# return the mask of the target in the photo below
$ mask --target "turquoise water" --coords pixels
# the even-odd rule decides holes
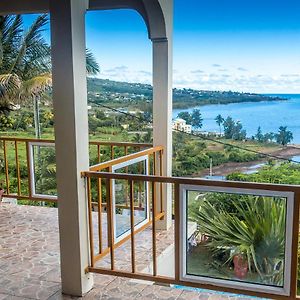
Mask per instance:
[[[214,119],[219,113],[225,118],[230,115],[235,120],[239,120],[247,132],[247,136],[250,137],[256,133],[258,126],[261,126],[263,133],[270,132],[277,132],[280,125],[281,126],[286,126],[293,132],[294,138],[293,143],[300,143],[300,94],[280,94],[282,95],[275,94],[278,96],[288,98],[287,101],[258,102],[254,103],[246,102],[248,103],[236,103],[224,105],[210,105],[195,107],[200,109],[204,120],[203,123],[203,128],[200,130],[215,132],[219,132],[219,128]],[[193,108],[189,109],[177,109],[173,110],[173,118],[175,118],[180,111],[187,111],[191,112]]]

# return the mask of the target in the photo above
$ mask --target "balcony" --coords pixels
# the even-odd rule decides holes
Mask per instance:
[[[69,296],[61,297],[61,287],[60,268],[58,222],[57,209],[53,208],[30,206],[24,206],[2,203],[0,206],[0,234],[1,238],[0,259],[0,299],[71,299]],[[86,299],[97,299],[101,297],[119,299],[137,299],[146,298],[173,299],[212,299],[214,294],[211,292],[197,294],[197,292],[174,289],[164,286],[152,285],[113,276],[98,274],[95,278],[95,288],[83,298]],[[140,247],[144,252],[147,245],[143,240],[147,235],[151,240],[151,235],[150,230],[145,230],[137,244],[144,247]],[[158,241],[164,239],[165,235],[158,236]],[[234,299],[232,296],[227,299]]]
[[[195,298],[208,299],[216,295],[212,290],[283,299],[292,293],[295,286],[296,275],[292,263],[297,255],[298,218],[297,199],[299,188],[294,186],[226,182],[162,176],[163,157],[163,147],[153,147],[148,144],[140,144],[101,142],[90,142],[91,161],[95,164],[81,174],[85,181],[86,197],[80,200],[87,204],[89,244],[89,264],[85,267],[86,272],[94,273],[95,287],[86,297],[106,294],[118,298],[149,296],[165,294],[167,298],[171,295],[175,299]],[[2,277],[0,294],[40,299],[56,299],[60,293],[60,258],[57,208],[2,203],[0,207],[1,221],[1,267]],[[237,198],[243,205],[245,214],[250,209],[261,209],[261,218],[272,224],[275,231],[281,226],[284,252],[283,257],[275,257],[269,263],[277,274],[269,273],[261,266],[244,276],[237,274],[235,269],[229,269],[222,266],[212,272],[206,266],[204,261],[196,268],[194,264],[203,258],[204,249],[210,242],[219,243],[217,247],[221,247],[223,241],[216,238],[217,234],[210,231],[211,224],[200,215],[196,222],[191,209],[197,201],[207,200],[208,213],[212,218],[212,222],[217,222],[218,213],[210,204],[217,201],[225,201]],[[51,153],[54,149],[54,141],[48,140],[1,138],[3,148],[2,157],[5,167],[5,192],[3,196],[7,201],[12,198],[21,201],[34,201],[42,204],[59,202],[43,171],[53,164]],[[162,222],[165,217],[164,200],[167,185],[171,186],[172,196],[172,225],[169,229],[160,228]],[[207,290],[192,291],[171,287],[173,286],[190,286]],[[267,248],[272,236],[264,236],[267,240],[262,241]],[[228,254],[231,250],[223,242],[223,251]],[[269,209],[270,218],[263,214],[264,208]],[[233,226],[235,221],[231,223],[223,222],[220,226]],[[195,240],[200,253],[192,249]],[[149,284],[149,282],[172,286],[165,287]],[[258,199],[263,202],[263,206],[257,207]],[[228,295],[222,293],[222,297],[236,297]],[[275,218],[282,219],[280,225]],[[271,213],[275,206],[275,215]],[[242,219],[247,220],[246,214]]]
[[[0,234],[1,238],[0,267],[1,276],[0,285],[0,294],[2,300],[14,296],[24,299],[59,299],[61,293],[60,260],[57,208],[38,206],[19,205],[6,203],[0,203]],[[35,170],[37,170],[35,155],[42,157],[46,149],[53,150],[54,142],[50,140],[18,139],[11,138],[1,138],[1,143],[3,150],[1,157],[5,165],[5,188],[4,199],[8,202],[13,200],[57,203],[56,195],[41,195],[36,188],[36,175]],[[105,295],[119,299],[130,299],[142,297],[157,297],[169,299],[170,295],[175,299],[187,299],[185,297],[207,299],[214,295],[212,291],[200,292],[177,289],[163,286],[151,285],[131,279],[119,278],[115,276],[96,274],[95,279],[95,288],[84,298],[91,299]],[[132,165],[132,159],[136,162],[139,157],[150,156],[155,153],[162,155],[162,149],[158,146],[156,153],[149,145],[143,144],[114,143],[102,142],[91,142],[90,147],[99,161],[105,157],[113,160],[100,163],[90,168],[92,172],[108,169],[121,163],[129,162],[127,169]],[[110,224],[110,220],[107,216],[107,203],[96,201],[90,201],[90,217],[92,218],[90,230],[101,234],[101,242],[98,238],[95,244],[95,251],[103,255],[94,258],[105,267],[110,267],[109,249],[107,243]],[[153,236],[153,227],[149,221],[134,234],[136,258],[135,269],[140,272],[152,272],[152,256],[149,250],[152,246]],[[174,247],[174,228],[156,233],[156,244],[155,255],[157,259],[157,272],[165,271],[163,259],[169,259],[165,253]],[[126,235],[116,247],[114,264],[124,271],[132,268],[130,243]],[[126,201],[118,207],[125,210],[131,207]],[[140,202],[135,208],[139,211],[144,210]],[[139,184],[137,188],[138,193],[144,194]],[[133,149],[141,151],[129,154]],[[101,225],[99,221],[99,211],[101,211]],[[163,214],[159,213],[156,219],[161,218]],[[119,214],[117,220],[122,220],[122,215]],[[117,154],[122,156],[116,159],[114,158]],[[48,157],[50,163],[52,157]]]
[[[58,1],[50,0],[2,0],[0,4],[0,14],[39,13],[50,13],[52,54],[53,100],[55,119],[55,141],[1,138],[3,161],[4,200],[17,199],[22,204],[40,203],[41,207],[0,203],[0,273],[0,299],[10,299],[14,297],[36,299],[61,299],[63,294],[87,298],[144,299],[222,299],[239,297],[224,295],[224,292],[252,296],[280,299],[296,299],[300,188],[296,186],[215,181],[172,177],[172,69],[173,0],[62,0]],[[153,146],[123,143],[91,142],[89,148],[86,73],[85,15],[87,10],[102,10],[107,9],[134,9],[143,17],[153,48]],[[202,288],[198,291],[183,290],[183,286]],[[247,237],[243,248],[235,239]],[[259,247],[255,249],[251,243],[258,242]],[[148,285],[150,281],[164,286]],[[206,249],[215,250],[207,256]],[[255,218],[249,219],[250,210]],[[232,236],[232,228],[238,232]],[[274,248],[278,253],[270,255]],[[215,295],[212,290],[222,292]]]

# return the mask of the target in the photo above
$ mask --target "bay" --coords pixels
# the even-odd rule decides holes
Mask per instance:
[[[237,103],[216,105],[208,105],[195,107],[187,109],[173,109],[173,118],[176,118],[179,112],[184,111],[190,112],[195,108],[200,109],[203,119],[203,126],[200,130],[212,132],[219,132],[219,127],[214,120],[217,115],[220,114],[225,118],[230,115],[235,121],[239,120],[242,124],[244,129],[246,129],[248,138],[256,134],[258,126],[260,125],[263,133],[272,132],[277,133],[279,126],[287,126],[289,130],[293,132],[294,139],[293,139],[292,143],[300,144],[300,94],[273,94],[269,96],[277,96],[286,98],[289,100],[281,101],[274,101],[252,102]]]

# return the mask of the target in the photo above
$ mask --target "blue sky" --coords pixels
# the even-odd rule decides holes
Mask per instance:
[[[300,93],[300,0],[253,0],[249,1],[233,0],[175,0],[174,33],[174,86],[214,90],[230,90],[269,93]],[[108,78],[114,80],[151,83],[151,68],[152,62],[151,43],[148,39],[146,29],[142,19],[136,12],[128,10],[88,12],[86,19],[87,47],[93,51],[101,66],[101,78]]]

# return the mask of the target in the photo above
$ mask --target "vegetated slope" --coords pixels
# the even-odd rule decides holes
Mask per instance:
[[[88,78],[89,101],[96,103],[108,103],[113,104],[116,106],[121,103],[143,104],[143,103],[152,101],[152,86],[148,84],[136,83],[120,82],[95,78]],[[250,93],[244,93],[229,91],[211,91],[188,89],[181,89],[173,88],[173,108],[186,108],[210,104],[222,104],[246,102],[275,101],[278,100],[287,100],[284,98],[276,97]]]

